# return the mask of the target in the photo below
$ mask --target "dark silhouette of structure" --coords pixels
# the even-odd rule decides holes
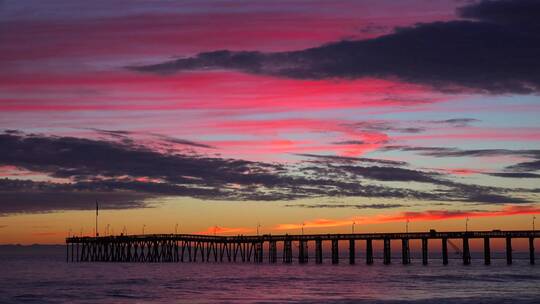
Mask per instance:
[[[530,265],[535,263],[534,239],[540,236],[540,231],[502,231],[498,230],[486,231],[442,232],[432,230],[428,232],[394,233],[316,234],[308,235],[271,235],[267,234],[259,236],[220,236],[177,234],[128,235],[93,237],[70,237],[66,239],[66,257],[68,262],[246,262],[263,263],[265,255],[263,253],[265,246],[268,251],[266,255],[268,263],[278,263],[278,242],[282,244],[282,262],[288,264],[293,263],[293,247],[297,247],[297,260],[301,265],[309,262],[309,243],[315,243],[315,264],[323,263],[323,241],[331,241],[331,264],[339,264],[339,241],[346,241],[349,245],[349,264],[356,264],[356,241],[365,241],[366,264],[374,264],[373,241],[383,241],[383,264],[391,264],[391,240],[401,240],[402,248],[402,264],[411,264],[409,240],[421,240],[422,264],[428,265],[428,244],[430,240],[442,242],[442,263],[448,265],[448,242],[457,247],[449,239],[462,239],[462,250],[457,249],[465,265],[469,265],[471,261],[469,239],[484,239],[484,262],[487,266],[491,263],[490,242],[491,238],[504,238],[506,242],[506,256],[507,264],[512,264],[512,238],[527,238],[529,242],[529,255]]]

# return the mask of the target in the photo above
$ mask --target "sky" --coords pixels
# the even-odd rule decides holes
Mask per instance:
[[[199,233],[233,235],[259,233],[304,233],[388,232],[405,231],[408,222],[409,231],[450,230],[532,229],[534,215],[540,214],[540,59],[540,2],[532,0],[436,1],[421,0],[307,1],[142,1],[0,0],[0,244],[62,243],[67,235],[94,235],[96,202],[100,204],[98,233]]]

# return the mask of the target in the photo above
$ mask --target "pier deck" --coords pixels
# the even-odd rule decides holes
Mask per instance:
[[[383,264],[391,264],[391,240],[401,240],[402,264],[411,263],[409,245],[409,240],[421,240],[422,248],[422,264],[428,265],[428,243],[435,241],[441,242],[443,264],[448,264],[448,240],[460,240],[462,246],[461,253],[463,264],[467,265],[471,263],[469,239],[483,239],[484,247],[484,262],[487,266],[491,263],[490,240],[496,238],[506,239],[506,262],[512,265],[512,239],[525,238],[529,240],[529,259],[531,264],[535,263],[534,239],[540,237],[540,231],[502,231],[498,230],[488,231],[464,231],[442,232],[432,230],[427,232],[389,233],[320,234],[292,235],[288,234],[272,235],[268,234],[260,235],[216,236],[209,235],[175,234],[124,235],[93,237],[67,237],[66,242],[66,258],[68,262],[233,262],[246,262],[263,263],[266,256],[268,263],[277,263],[278,242],[282,251],[281,256],[283,263],[293,263],[293,247],[296,248],[297,260],[301,265],[309,262],[309,244],[314,243],[314,261],[318,264],[323,262],[323,242],[331,242],[331,262],[335,264],[339,263],[339,241],[347,241],[350,265],[356,263],[356,241],[365,241],[365,263],[373,264],[373,241],[383,241]]]

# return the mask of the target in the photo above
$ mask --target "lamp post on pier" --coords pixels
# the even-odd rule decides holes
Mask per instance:
[[[407,217],[406,222],[406,233],[410,232],[409,231],[409,223],[410,221]]]
[[[98,237],[99,236],[98,223],[99,207],[97,199],[96,201],[96,206],[95,223],[95,228],[94,233],[95,231],[95,237]]]

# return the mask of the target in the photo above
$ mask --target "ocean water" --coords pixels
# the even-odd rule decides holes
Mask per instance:
[[[110,263],[66,263],[63,247],[0,248],[0,303],[284,303],[493,303],[540,303],[540,265],[531,266],[525,258],[515,259],[514,264],[509,267],[504,259],[494,259],[491,266],[485,266],[480,258],[473,259],[473,264],[464,267],[459,259],[451,259],[449,266],[442,266],[440,260],[432,259],[429,266],[422,266],[420,260],[413,260],[411,265],[401,265],[397,257],[392,265],[384,266],[379,259],[371,266],[365,265],[360,258],[355,265],[348,265],[345,258],[337,265],[332,265],[326,260],[324,265],[315,265],[312,260],[306,265],[219,263],[120,264]]]

